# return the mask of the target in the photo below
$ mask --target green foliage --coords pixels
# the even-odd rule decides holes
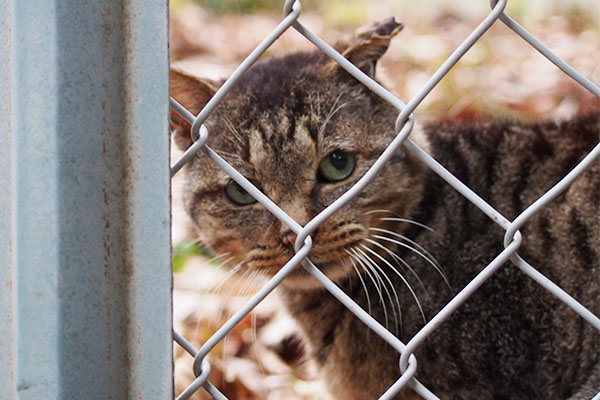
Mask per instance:
[[[174,246],[173,251],[173,263],[172,261],[173,272],[177,272],[181,270],[184,266],[186,262],[190,257],[198,255],[204,256],[208,258],[212,255],[203,248],[196,242],[189,239],[186,239]]]

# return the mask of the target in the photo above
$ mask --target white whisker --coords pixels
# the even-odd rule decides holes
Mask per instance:
[[[415,221],[403,218],[393,217],[386,217],[382,218],[379,218],[380,220],[385,221],[389,221],[402,222],[415,225],[425,229],[431,232],[435,232],[435,230],[426,225],[423,224]]]
[[[370,296],[366,285],[354,261],[353,255],[348,251],[349,250],[344,249],[347,254],[349,255],[351,264],[357,275],[365,291],[367,302],[368,312],[370,316],[372,312],[371,308],[370,297]]]
[[[409,219],[397,217],[383,217],[378,220],[389,221],[404,222],[410,224],[416,225],[432,232],[435,232],[435,230],[426,225]],[[384,209],[378,209],[374,210],[371,210],[363,214],[367,215],[379,213],[386,213],[394,215],[399,215],[394,212],[390,210]]]
[[[343,103],[334,110],[328,115],[326,119],[322,125],[319,130],[319,134],[323,134],[322,133],[331,119],[338,111],[350,103]]]
[[[219,294],[219,297],[223,299],[223,303],[220,303],[220,312],[212,316],[209,321],[209,324],[213,324],[217,321],[221,320],[225,311],[225,307],[222,306],[222,304],[228,304],[231,302],[229,300],[233,291],[234,287],[231,287],[225,296]],[[240,263],[225,275],[224,279],[222,278],[218,286],[211,290],[210,294],[214,294],[214,292],[241,269],[242,263]],[[223,368],[225,368],[226,363],[226,359],[225,350],[227,347],[229,333],[224,337],[223,345],[222,358]],[[200,320],[198,320],[195,327],[194,333],[194,337],[198,337],[198,333],[200,325]],[[243,279],[251,272],[248,270],[244,270],[241,277],[238,279]],[[227,319],[231,318],[232,312],[230,309]]]
[[[362,245],[364,248],[381,260],[394,271],[403,282],[406,286],[410,292],[418,307],[424,321],[426,324],[426,318],[424,312],[416,294],[409,283],[404,276],[397,271],[387,260],[377,253],[371,249],[366,246]]]
[[[357,249],[371,264],[375,268],[378,270],[385,279],[389,285],[393,293],[396,300],[396,304],[398,308],[398,312],[397,312],[391,295],[384,281],[383,286],[390,301],[391,306],[395,324],[396,335],[400,334],[399,333],[398,326],[399,326],[398,313],[401,313],[399,299],[396,291],[393,284],[387,275],[379,265],[367,254],[361,250]],[[367,247],[361,244],[360,246],[376,255],[381,258],[379,255]]]
[[[260,271],[255,269],[245,281],[242,287],[238,292],[238,296],[242,297],[246,297],[251,290],[256,280],[260,273]]]
[[[243,297],[247,295],[247,291],[251,289],[253,283],[256,278],[260,273],[260,270],[245,270],[242,279],[244,279],[244,283],[238,290],[236,296],[239,297]],[[223,341],[223,347],[222,360],[224,369],[225,369],[226,359],[227,359],[225,351],[228,347],[230,332],[228,332]],[[234,311],[230,309],[226,320],[230,319],[234,312]],[[228,293],[228,298],[230,297],[231,289]],[[247,277],[245,276],[250,275]]]
[[[251,317],[251,342],[254,348],[257,342],[257,314],[255,310],[254,310],[250,313]]]
[[[222,150],[215,150],[216,153],[223,158],[228,158],[231,160],[237,160],[239,159],[239,155],[234,153],[227,152]]]
[[[321,100],[320,95],[321,94],[317,93],[317,114],[320,115],[321,115]]]
[[[395,253],[378,242],[374,240],[368,239],[363,239],[367,242],[370,243],[387,252],[394,260],[399,266],[403,266],[407,270],[412,273],[412,274],[417,280],[422,289],[427,293],[427,289],[417,273],[407,262]]]
[[[391,238],[385,236],[377,235],[372,235],[372,237],[391,242],[410,250],[421,257],[434,267],[443,279],[449,289],[452,290],[446,275],[437,261],[431,259],[426,255],[417,249],[407,244]],[[390,234],[396,236],[403,236],[394,233],[394,232],[378,228],[369,228],[369,230],[373,230]]]
[[[390,214],[397,215],[397,214],[390,210],[384,209],[374,209],[376,210],[371,210],[364,213],[366,215],[368,215],[378,213],[388,213]]]
[[[226,273],[208,293],[210,295],[214,295],[225,283],[227,281],[237,273],[241,270],[242,263],[240,263],[231,270]],[[214,323],[222,318],[224,311],[224,307],[221,307],[219,314],[214,314],[209,321],[209,323]],[[224,299],[223,303],[228,303],[233,289],[233,287],[229,289],[226,295],[219,294],[219,297]],[[198,320],[196,326],[195,325],[194,337],[197,337],[198,331],[199,330],[200,320]],[[250,272],[247,270],[245,270],[240,278],[243,279]]]
[[[423,247],[416,242],[412,240],[404,235],[386,229],[378,228],[368,228],[371,230],[389,234],[393,236],[397,237],[410,244],[414,246],[414,249],[418,250],[421,252],[431,260],[431,262],[435,263],[440,270],[442,270],[440,263],[436,260],[434,256]]]
[[[348,104],[349,103],[344,103],[336,108],[336,106],[341,97],[344,93],[344,91],[341,91],[335,100],[327,116],[319,129],[318,133],[321,134],[333,116],[342,108]]]
[[[210,256],[207,261],[208,263],[212,263],[218,260],[222,260],[222,259],[230,254],[230,252],[225,252],[223,253]],[[218,268],[219,268],[235,257],[232,256],[225,260],[220,263],[217,267]],[[197,239],[194,243],[199,245],[201,240],[202,239]]]
[[[241,288],[237,286],[237,291],[236,296],[238,296],[240,291],[242,290],[246,283],[249,275],[250,275],[254,272],[253,271],[248,269],[244,269],[241,276],[236,280],[241,281],[245,281],[244,286],[243,284]],[[236,285],[229,288],[229,289],[225,295],[226,296],[220,296],[224,298],[224,303],[229,304],[231,304],[231,299],[234,289],[236,289]],[[223,315],[224,309],[222,309],[220,314],[219,314],[218,318],[221,319]],[[230,310],[227,320],[232,314]]]
[[[261,357],[256,352],[258,340],[257,335],[257,314],[256,310],[252,310],[251,314],[251,338],[252,348],[255,350],[256,358],[261,369],[262,374],[266,376],[268,375],[265,367]],[[263,270],[259,268],[258,272],[257,277],[261,276],[263,274]]]
[[[234,259],[234,257],[232,256],[220,262],[215,268],[219,269],[226,265],[230,261]],[[213,257],[213,258],[209,260],[209,263],[213,262],[220,259],[217,257]]]
[[[241,269],[242,263],[240,262],[234,267],[230,270],[226,272],[224,276],[215,284],[214,284],[212,288],[210,289],[209,294],[215,294],[221,287],[224,283],[234,275]]]
[[[388,329],[388,324],[389,320],[388,316],[387,309],[381,288],[383,282],[376,269],[372,266],[359,254],[358,255],[357,249],[353,248],[352,250],[357,258],[356,259],[357,262],[362,265],[364,270],[370,277],[374,284],[379,296],[379,298],[383,308],[386,329]]]
[[[228,128],[232,134],[238,141],[239,143],[243,145],[245,143],[244,142],[240,134],[237,130],[234,125],[229,119],[228,117],[224,117],[224,121]],[[236,155],[235,158],[239,159],[239,155]]]

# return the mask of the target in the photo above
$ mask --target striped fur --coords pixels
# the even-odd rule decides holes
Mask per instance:
[[[314,232],[310,259],[370,314],[406,342],[503,249],[503,230],[403,148],[390,160],[364,191]],[[209,145],[298,222],[303,225],[352,186],[364,174],[393,138],[396,111],[319,52],[302,52],[257,63],[208,118]],[[490,279],[417,350],[418,379],[444,399],[588,399],[600,385],[600,335],[562,303],[509,263]],[[493,121],[429,124],[416,139],[458,178],[511,220],[565,175],[599,140],[600,112],[558,124]],[[284,305],[299,323],[310,353],[335,399],[377,399],[399,376],[398,355],[300,268],[277,289]],[[599,165],[598,161],[565,192],[522,227],[523,241],[519,254],[596,314],[600,315]],[[224,192],[230,178],[201,153],[186,166],[185,202],[202,242],[218,254],[228,254],[231,265],[272,275],[294,255],[289,229],[258,204],[235,205]],[[377,61],[401,26],[390,18],[338,43],[335,47],[365,72],[372,75]],[[219,84],[172,71],[172,95],[197,114]],[[319,179],[319,163],[336,149],[355,156],[356,165],[351,176],[336,183]],[[177,143],[184,148],[190,146],[189,125],[174,115]],[[413,399],[415,395],[407,388],[398,399]]]

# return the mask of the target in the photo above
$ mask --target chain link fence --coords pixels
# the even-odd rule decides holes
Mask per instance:
[[[174,340],[195,358],[193,366],[196,379],[176,399],[187,399],[203,387],[214,399],[227,399],[209,380],[211,370],[207,356],[219,342],[296,268],[303,268],[372,330],[394,348],[399,354],[400,377],[380,398],[391,399],[408,384],[425,399],[438,399],[436,395],[416,380],[417,361],[414,352],[423,342],[489,278],[509,259],[522,271],[570,307],[596,329],[600,331],[600,319],[537,270],[517,254],[522,238],[519,229],[541,209],[569,186],[600,155],[600,145],[596,146],[571,172],[512,221],[508,220],[408,138],[414,126],[413,112],[450,70],[493,24],[501,21],[566,74],[596,96],[600,98],[600,88],[569,66],[504,12],[508,0],[492,0],[490,13],[468,36],[429,79],[422,89],[406,104],[361,71],[330,46],[300,23],[301,3],[297,0],[286,0],[284,6],[284,18],[274,30],[260,43],[225,82],[196,117],[173,99],[170,107],[191,124],[192,137],[199,138],[170,169],[172,177],[200,150],[283,223],[292,229],[297,236],[295,247],[296,253],[260,290],[198,349],[193,346],[179,333],[173,332]],[[354,186],[302,227],[239,173],[205,143],[210,133],[203,124],[228,92],[267,49],[289,28],[296,30],[363,84],[398,110],[395,138],[368,171]],[[491,262],[407,343],[403,343],[374,319],[322,273],[309,259],[313,241],[310,236],[323,222],[357,195],[392,156],[403,145],[442,178],[475,205],[505,231],[504,248]]]

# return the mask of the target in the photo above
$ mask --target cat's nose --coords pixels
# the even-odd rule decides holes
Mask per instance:
[[[295,242],[297,237],[296,233],[295,233],[289,229],[283,229],[280,234],[281,242],[285,245],[290,245],[293,247],[295,246]]]

